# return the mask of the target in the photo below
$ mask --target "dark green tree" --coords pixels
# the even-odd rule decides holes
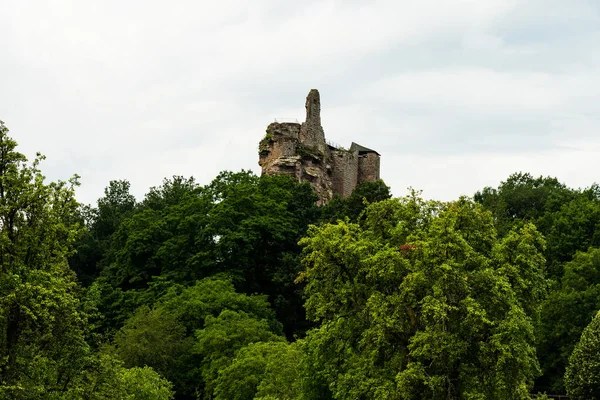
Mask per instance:
[[[565,264],[563,277],[559,288],[551,292],[543,305],[541,322],[538,329],[539,340],[538,351],[544,374],[536,383],[539,389],[555,393],[565,393],[563,378],[569,358],[585,327],[589,324],[593,317],[600,308],[600,249],[591,248],[586,252],[578,252],[572,261]]]
[[[204,360],[212,357],[226,366],[235,351],[247,344],[254,331],[244,332],[245,327],[259,327],[271,337],[275,336],[281,341],[281,325],[276,319],[265,296],[250,296],[235,292],[233,285],[229,280],[214,277],[198,281],[194,286],[183,289],[174,285],[168,292],[153,308],[141,307],[116,334],[114,340],[117,355],[123,360],[128,368],[148,365],[174,383],[178,398],[196,398],[196,393],[204,390],[204,382],[203,371],[212,377],[210,390],[214,389],[214,379],[219,370],[214,368],[209,372],[210,366]],[[232,330],[215,330],[218,323],[212,328],[214,333],[222,333],[220,345],[206,342],[198,353],[193,350],[196,345],[196,334],[205,337],[211,332],[202,333],[208,320],[218,319],[227,310],[244,317],[242,323]],[[247,337],[234,339],[234,335],[247,335]]]
[[[191,341],[187,340],[186,327],[178,320],[178,315],[160,307],[151,309],[147,306],[142,306],[136,312],[115,335],[114,341],[119,358],[129,367],[151,366],[157,372],[171,380],[178,378],[176,371],[181,367],[180,359],[191,351]]]
[[[130,217],[122,221],[117,230],[111,237],[111,246],[108,251],[109,261],[99,278],[94,283],[95,288],[101,292],[99,307],[104,317],[97,322],[100,332],[114,332],[131,316],[136,308],[143,305],[151,306],[174,284],[192,284],[196,280],[215,273],[214,238],[210,231],[208,214],[213,204],[203,195],[202,190],[193,180],[175,177],[164,181],[162,186],[152,189],[141,204]]]
[[[547,240],[547,249],[546,254],[548,261],[548,275],[559,282],[563,274],[564,263],[571,260],[577,251],[585,251],[590,247],[600,247],[600,199],[597,195],[597,188],[593,187],[577,193],[577,197],[562,205],[557,211],[547,214],[543,225],[546,227],[544,233]]]
[[[543,304],[541,323],[537,330],[538,342],[538,352],[543,374],[536,382],[536,390],[558,393],[564,392],[563,378],[567,360],[582,330],[586,326],[597,307],[594,298],[597,284],[589,273],[575,279],[578,283],[573,287],[574,277],[585,270],[582,265],[594,265],[592,254],[584,255],[577,252],[585,252],[591,247],[600,247],[600,190],[597,184],[583,190],[569,189],[554,178],[534,178],[529,174],[513,174],[496,189],[486,188],[475,195],[476,200],[493,213],[498,231],[503,234],[512,228],[521,226],[524,222],[533,222],[544,235],[546,239],[546,276],[553,280],[548,300]]]
[[[301,184],[286,176],[256,176],[249,172],[243,171],[239,173],[223,172],[209,185],[200,188],[190,179],[176,178],[165,181],[161,187],[152,189],[132,216],[124,220],[112,236],[110,253],[115,257],[95,284],[102,292],[100,308],[105,317],[101,328],[107,331],[118,329],[136,308],[144,304],[150,306],[173,284],[190,285],[196,280],[222,273],[229,275],[238,290],[245,293],[266,293],[289,337],[296,333],[300,334],[307,328],[299,286],[294,284],[294,279],[301,268],[298,242],[310,223],[316,222],[319,212],[315,204],[315,196],[307,184]]]
[[[298,242],[304,235],[310,223],[316,222],[319,210],[315,205],[316,197],[308,184],[300,184],[287,176],[263,176],[259,178],[247,172],[235,173],[226,172],[219,175],[208,188],[217,202],[210,213],[211,223],[214,234],[219,238],[216,244],[216,252],[220,270],[231,275],[238,290],[247,293],[267,293],[279,320],[284,324],[286,335],[291,338],[294,333],[300,334],[307,328],[301,296],[301,287],[294,284],[294,280],[301,268]]]
[[[547,261],[547,276],[558,281],[561,280],[563,263],[572,259],[576,251],[585,251],[588,247],[600,245],[600,202],[599,191],[596,185],[584,190],[575,190],[568,188],[555,178],[545,177],[533,178],[530,174],[518,173],[512,175],[496,189],[487,187],[474,195],[476,201],[492,212],[499,234],[503,235],[511,229],[526,222],[534,223],[538,229],[548,239],[545,254]]]
[[[109,252],[112,235],[118,230],[122,221],[133,214],[136,204],[134,196],[129,193],[130,183],[124,179],[119,181],[111,181],[104,192],[105,196],[98,200],[97,207],[83,206],[79,211],[82,221],[87,228],[76,243],[76,253],[69,258],[69,266],[75,271],[80,282],[87,287],[96,279],[105,265],[111,261]]]
[[[344,198],[340,196],[336,196],[329,202],[321,208],[323,221],[334,223],[338,220],[342,220],[348,218],[355,223],[368,204],[392,198],[391,197],[390,188],[380,179],[374,182],[365,182],[357,186],[348,198]]]
[[[543,233],[549,228],[543,222],[545,214],[559,210],[562,205],[567,203],[575,197],[576,193],[554,178],[550,177],[542,177],[534,178],[531,174],[519,172],[511,175],[507,180],[502,182],[497,189],[487,187],[473,195],[475,200],[493,213],[498,231],[500,235],[507,233],[517,221],[534,222]]]

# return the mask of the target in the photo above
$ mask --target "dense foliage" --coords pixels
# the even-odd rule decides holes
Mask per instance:
[[[585,329],[570,358],[565,377],[565,381],[568,393],[571,398],[575,400],[595,400],[600,399],[600,311]]]
[[[90,326],[88,319],[91,305],[83,303],[74,273],[68,268],[67,259],[74,251],[74,244],[84,229],[77,215],[78,205],[74,197],[74,189],[78,182],[76,176],[66,182],[45,183],[39,166],[44,156],[38,155],[30,165],[24,155],[16,151],[16,143],[8,135],[8,129],[0,121],[0,294],[0,394],[2,398],[19,399],[133,398],[166,399],[172,398],[171,385],[150,368],[125,369],[121,362],[107,354],[92,349],[86,339]]]
[[[525,225],[499,240],[490,214],[467,199],[445,204],[423,201],[414,195],[408,198],[383,201],[368,207],[363,225],[340,223],[311,229],[304,240],[306,269],[300,276],[307,284],[307,312],[321,325],[311,333],[309,343],[318,355],[318,366],[335,398],[412,399],[454,398],[525,398],[538,371],[534,344],[533,323],[545,291],[545,281],[543,275],[543,239],[533,225]]]
[[[260,400],[383,399],[528,399],[533,392],[565,393],[588,400],[597,394],[599,355],[597,347],[600,303],[600,186],[572,190],[554,178],[515,173],[496,188],[487,187],[469,197],[446,203],[422,199],[418,192],[395,200],[383,181],[363,183],[347,198],[337,197],[320,208],[310,187],[287,176],[256,176],[249,171],[222,172],[206,186],[179,175],[165,180],[137,201],[127,180],[111,181],[95,206],[83,206],[76,201],[77,175],[65,182],[46,182],[40,169],[43,155],[29,163],[0,121],[0,399],[256,399]]]
[[[496,189],[486,188],[475,194],[475,200],[492,212],[499,232],[503,234],[513,226],[519,226],[527,222],[533,222],[546,239],[546,275],[549,280],[550,290],[547,298],[542,305],[541,318],[536,330],[538,355],[543,372],[536,382],[537,389],[551,393],[565,393],[563,378],[568,359],[582,332],[600,306],[597,294],[600,281],[598,276],[600,236],[600,187],[595,184],[583,190],[569,189],[554,178],[546,177],[535,178],[528,174],[518,173],[511,176]]]
[[[600,398],[600,311],[585,329],[570,358],[565,377],[565,382],[570,398],[577,400],[596,400]]]

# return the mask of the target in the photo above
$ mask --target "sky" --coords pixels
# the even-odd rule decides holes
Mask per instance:
[[[588,187],[600,179],[600,0],[422,0],[416,1],[307,0],[300,2],[268,0],[239,1],[69,0],[0,0],[0,115],[22,152],[32,159],[37,150],[47,156],[41,168],[49,180],[66,179],[77,173],[82,179],[76,197],[83,203],[95,203],[111,179],[128,179],[138,200],[153,186],[174,175],[194,176],[200,184],[208,184],[221,170],[251,170],[258,174],[258,143],[274,118],[305,118],[304,99],[312,87],[320,90],[325,137],[348,148],[352,140],[381,153],[381,176],[397,197],[407,194],[409,186],[422,191],[425,197],[449,201],[499,183],[515,171],[555,177],[571,187]]]

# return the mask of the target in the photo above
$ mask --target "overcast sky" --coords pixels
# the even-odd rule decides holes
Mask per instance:
[[[381,152],[381,176],[397,196],[406,194],[408,186],[423,190],[425,197],[450,200],[500,182],[516,171],[555,176],[571,187],[586,187],[600,180],[600,0],[537,0],[293,1],[258,0],[246,1],[0,0],[0,115],[25,154],[32,157],[37,150],[48,156],[41,168],[49,179],[66,179],[77,172],[83,178],[78,200],[93,204],[111,179],[128,179],[137,198],[172,175],[194,176],[201,185],[209,182],[222,170],[251,169],[259,174],[257,147],[267,125],[278,117],[304,119],[304,99],[312,87],[321,92],[323,126],[327,138],[347,147],[353,141]]]

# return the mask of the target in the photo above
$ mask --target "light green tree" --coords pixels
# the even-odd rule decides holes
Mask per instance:
[[[58,400],[89,399],[166,400],[172,398],[170,384],[150,369],[125,369],[120,361],[104,354],[93,354],[85,339],[88,329],[88,309],[93,307],[80,301],[74,274],[68,267],[67,259],[73,252],[73,245],[82,231],[74,189],[78,185],[77,176],[66,182],[46,182],[38,166],[45,157],[38,155],[30,165],[24,155],[16,151],[16,142],[8,137],[8,130],[0,120],[0,399]]]
[[[77,377],[75,384],[61,397],[56,397],[57,400],[103,400],[107,399],[124,400],[169,400],[173,398],[172,384],[149,367],[141,367],[125,368],[122,362],[107,351],[102,351],[95,357]]]
[[[8,136],[8,130],[0,120],[0,391],[7,397],[15,399],[42,398],[48,393],[60,393],[66,390],[79,370],[88,360],[89,350],[84,338],[86,316],[81,311],[74,277],[67,264],[67,257],[73,252],[73,244],[83,229],[74,216],[78,206],[74,196],[74,189],[78,184],[76,176],[66,182],[61,181],[46,183],[38,165],[45,158],[39,154],[30,165],[24,155],[16,151],[17,143]]]
[[[288,345],[275,344],[271,346],[273,350],[267,357],[264,372],[256,394],[255,399],[260,400],[274,399],[287,400],[301,399],[304,391],[303,387],[305,380],[310,378],[305,372],[304,365],[305,355],[298,341]]]
[[[235,356],[229,365],[219,371],[215,393],[215,400],[253,400],[259,389],[259,385],[263,386],[263,380],[265,377],[267,366],[271,363],[270,374],[290,371],[272,371],[273,365],[277,360],[281,362],[287,356],[290,345],[282,341],[272,341],[268,342],[258,342],[252,343],[236,352]],[[281,385],[284,390],[294,386],[287,383]],[[279,396],[284,400],[287,396]],[[263,391],[273,391],[265,388]]]
[[[213,398],[218,382],[219,373],[230,365],[237,351],[242,348],[252,343],[261,342],[285,342],[285,338],[273,332],[267,320],[259,320],[243,312],[225,310],[217,317],[207,316],[205,328],[196,332],[197,342],[195,346],[195,352],[202,357],[201,372],[204,383],[204,398],[209,399]]]
[[[565,376],[565,384],[569,397],[576,400],[595,400],[600,399],[600,312],[598,312],[589,325],[584,330],[578,343],[575,347],[569,361]]]
[[[504,239],[498,239],[491,214],[466,198],[450,203],[423,201],[415,193],[407,198],[383,201],[369,205],[361,225],[342,222],[312,228],[304,241],[306,270],[298,278],[306,283],[306,306],[309,317],[322,324],[306,338],[317,374],[325,378],[334,398],[423,399],[493,398],[514,399],[528,398],[528,393],[539,370],[534,345],[533,321],[538,317],[540,304],[545,292],[543,240],[533,225],[525,224],[520,230],[508,232]]]

